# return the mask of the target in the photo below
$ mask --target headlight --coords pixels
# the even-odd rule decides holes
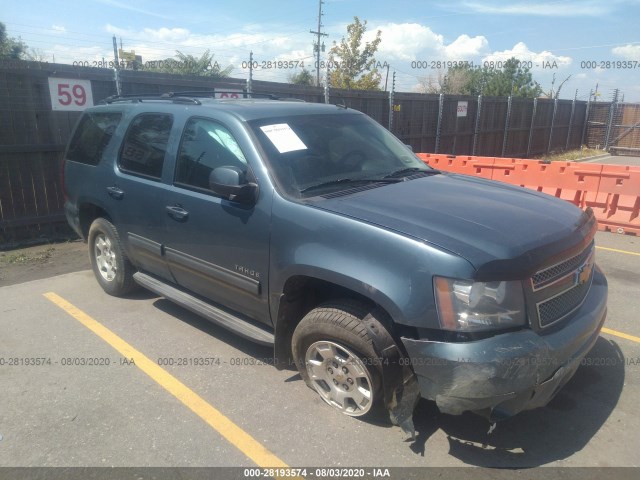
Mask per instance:
[[[434,287],[441,327],[446,330],[459,331],[484,331],[521,326],[526,323],[526,317],[523,291],[521,282],[517,281],[487,282],[477,282],[439,277],[434,277]]]

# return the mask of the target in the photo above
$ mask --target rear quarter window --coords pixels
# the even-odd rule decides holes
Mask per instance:
[[[68,160],[94,166],[100,162],[107,147],[111,141],[116,130],[122,118],[122,114],[118,112],[90,112],[84,114],[74,134],[69,146],[66,158]]]

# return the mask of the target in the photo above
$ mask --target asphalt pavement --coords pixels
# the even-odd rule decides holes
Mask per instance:
[[[600,157],[585,161],[584,163],[593,163],[606,164],[621,165],[640,166],[640,157],[636,156],[629,156],[617,155],[613,156],[610,155],[606,156]]]

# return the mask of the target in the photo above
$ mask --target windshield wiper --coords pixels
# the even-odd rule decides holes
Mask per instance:
[[[340,184],[347,183],[396,183],[402,180],[399,179],[387,178],[381,178],[377,179],[371,178],[358,179],[346,178],[341,178],[339,179],[331,180],[312,185],[309,186],[300,190],[300,193],[304,193],[313,190]]]
[[[425,169],[418,167],[410,167],[408,168],[402,168],[384,176],[383,178],[387,179],[400,176],[407,173],[418,172],[422,172],[428,174],[439,174],[440,171],[433,169]]]

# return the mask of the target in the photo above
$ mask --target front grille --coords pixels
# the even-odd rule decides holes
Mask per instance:
[[[578,308],[582,303],[587,294],[591,284],[592,273],[589,281],[575,286],[567,291],[538,304],[538,311],[540,326],[546,327],[562,319]]]
[[[594,247],[592,242],[587,248],[577,255],[552,266],[546,268],[533,275],[531,279],[532,285],[534,291],[539,290],[552,283],[570,274],[583,264],[592,252]]]
[[[540,328],[548,327],[566,317],[582,305],[591,285],[594,267],[594,246],[592,242],[588,247],[578,254],[537,272],[531,279],[531,285],[538,318],[538,324]]]

